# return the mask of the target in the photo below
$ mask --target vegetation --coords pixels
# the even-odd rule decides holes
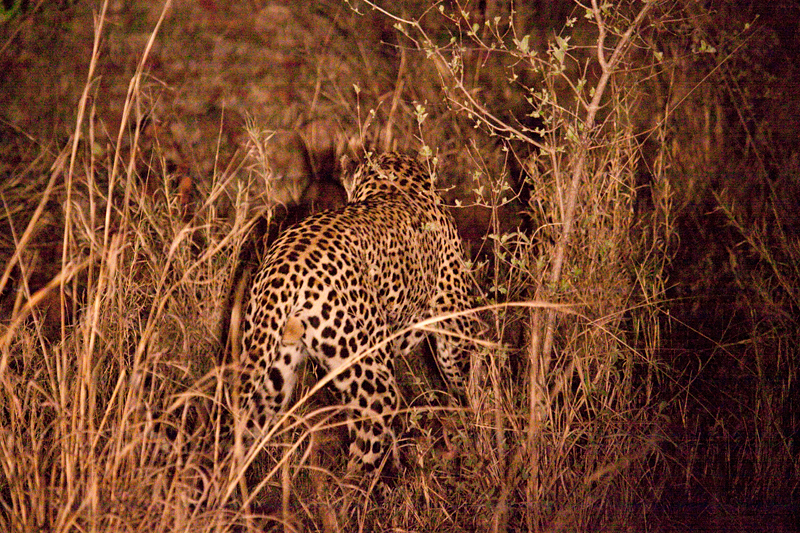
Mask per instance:
[[[48,107],[52,124],[33,132],[21,126],[20,95],[3,97],[0,272],[0,529],[10,531],[372,531],[730,530],[791,529],[796,520],[798,468],[798,312],[800,276],[798,157],[789,118],[798,114],[783,92],[796,80],[793,62],[779,60],[796,38],[775,30],[782,13],[726,4],[660,1],[542,4],[431,2],[316,4],[293,13],[259,2],[236,8],[256,12],[255,21],[286,18],[302,28],[324,28],[282,86],[271,72],[273,108],[238,122],[237,111],[201,106],[212,127],[196,135],[166,111],[170,82],[155,79],[170,53],[184,65],[185,33],[169,29],[194,20],[185,6],[98,8],[84,82],[72,106],[30,103],[31,116]],[[430,159],[474,263],[477,311],[488,328],[476,345],[468,400],[459,406],[430,391],[442,387],[416,360],[400,362],[407,430],[398,443],[401,467],[358,486],[343,478],[345,456],[335,399],[310,374],[275,432],[249,448],[221,430],[233,411],[230,385],[236,374],[224,341],[234,290],[243,270],[235,258],[257,257],[262,243],[252,235],[262,219],[278,224],[284,203],[323,202],[328,179],[369,150],[401,150]],[[86,27],[76,23],[96,6],[64,1],[53,7],[14,2],[2,8],[19,26],[3,25],[3,58],[12,74],[28,63],[38,27],[80,34]],[[115,101],[104,79],[122,22],[147,32],[139,36],[135,67],[120,68],[125,100]],[[209,23],[226,27],[225,13],[212,2],[201,4]],[[276,129],[299,131],[288,142],[269,150]],[[300,184],[270,180],[302,168]],[[288,31],[268,43],[277,48],[297,37]],[[240,88],[229,81],[231,102]]]

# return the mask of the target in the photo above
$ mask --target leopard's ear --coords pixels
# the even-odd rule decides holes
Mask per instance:
[[[371,152],[367,152],[365,156],[360,161],[346,156],[342,156],[340,163],[342,170],[340,177],[340,182],[346,192],[348,202],[354,202],[361,198],[359,192],[364,193],[361,189],[369,185],[373,180],[373,176],[375,173],[374,166],[369,162],[376,156]]]
[[[284,345],[292,345],[297,344],[305,333],[305,327],[300,319],[296,316],[292,316],[288,320],[283,330],[281,340]]]

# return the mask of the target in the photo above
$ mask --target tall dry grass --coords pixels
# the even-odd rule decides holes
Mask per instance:
[[[345,456],[334,398],[307,382],[297,394],[301,399],[274,434],[249,448],[223,434],[230,418],[232,367],[224,365],[220,333],[239,259],[255,220],[244,189],[234,187],[241,169],[220,169],[201,191],[189,218],[179,175],[171,176],[157,148],[150,155],[147,180],[137,163],[145,105],[142,69],[160,26],[155,28],[130,85],[119,136],[109,142],[96,134],[92,105],[106,2],[97,16],[96,44],[72,139],[55,157],[45,157],[3,188],[4,219],[12,230],[13,247],[0,280],[4,295],[14,293],[0,341],[0,504],[0,529],[11,531],[138,531],[319,530],[532,531],[649,528],[657,504],[676,475],[696,476],[696,462],[715,459],[698,441],[681,465],[670,452],[674,427],[694,416],[684,408],[695,394],[663,357],[667,274],[675,240],[672,169],[675,101],[653,96],[652,79],[669,79],[679,62],[664,61],[656,29],[673,27],[685,14],[677,4],[661,2],[602,5],[576,6],[552,37],[535,31],[531,12],[496,2],[483,11],[437,8],[414,16],[380,10],[365,14],[396,25],[399,60],[392,92],[384,94],[365,83],[352,93],[335,93],[352,129],[351,153],[369,148],[415,150],[438,161],[442,176],[468,198],[462,211],[479,210],[493,229],[488,253],[476,254],[477,304],[488,331],[476,344],[468,403],[455,407],[434,391],[442,385],[415,360],[398,362],[403,383],[405,432],[398,445],[403,462],[397,476],[358,487],[341,478]],[[767,215],[755,231],[731,207],[724,214],[762,266],[752,284],[781,316],[771,329],[754,328],[757,368],[775,369],[765,351],[775,349],[782,366],[798,372],[781,343],[794,322],[787,310],[796,309],[796,243]],[[758,490],[780,490],[793,456],[775,418],[787,414],[793,386],[766,371],[754,389],[763,439],[753,437],[751,458],[777,457],[776,461],[742,463],[737,473],[781,481]],[[217,213],[218,200],[232,191],[233,217]],[[508,222],[515,204],[526,212],[522,224]],[[769,438],[783,443],[782,455],[770,454]],[[268,162],[250,170],[264,174]]]
[[[625,98],[604,92],[609,80],[623,69],[622,56],[608,58],[591,101],[579,90],[575,109],[566,109],[543,97],[533,107],[550,121],[541,132],[507,130],[475,101],[441,51],[434,48],[434,65],[448,85],[450,104],[473,119],[542,155],[522,157],[531,218],[548,221],[541,233],[499,236],[494,251],[495,293],[521,305],[498,303],[488,313],[504,346],[476,348],[471,409],[445,409],[411,399],[405,413],[413,439],[402,444],[410,464],[375,507],[376,485],[354,493],[337,479],[336,437],[318,429],[336,425],[322,408],[290,419],[285,432],[262,445],[275,459],[226,441],[220,433],[228,402],[217,328],[251,219],[216,220],[213,206],[229,176],[216,176],[195,217],[186,224],[178,180],[166,174],[142,180],[136,167],[139,127],[123,128],[109,152],[95,135],[91,102],[98,49],[96,45],[73,137],[46,175],[36,211],[19,233],[3,282],[16,267],[24,281],[33,236],[48,206],[56,205],[61,269],[36,294],[23,294],[3,335],[0,374],[5,399],[2,450],[4,525],[10,530],[222,530],[280,524],[288,531],[308,523],[325,530],[383,527],[500,530],[584,527],[646,511],[637,506],[642,492],[654,489],[639,479],[656,454],[656,420],[651,393],[658,372],[652,354],[657,345],[661,260],[643,242],[632,241],[635,140],[623,119]],[[121,123],[140,124],[145,112],[141,98],[142,67],[158,31],[156,26],[131,83]],[[519,41],[504,53],[545,69],[545,82],[563,78],[556,48],[542,64]],[[640,23],[637,19],[616,45],[622,54]],[[430,383],[411,383],[410,395],[429,396]],[[46,316],[37,303],[52,294],[54,312]],[[608,15],[594,9],[596,28],[606,31]],[[103,35],[105,3],[97,19],[96,44]],[[522,342],[510,342],[504,328],[522,331]],[[156,154],[149,168],[166,169]],[[499,24],[488,37],[502,42]],[[601,103],[612,108],[600,118]],[[632,263],[634,257],[650,258],[642,264]]]
[[[74,134],[47,170],[35,165],[22,175],[22,182],[36,186],[4,186],[5,222],[11,227],[16,250],[6,263],[1,284],[19,292],[0,340],[0,385],[2,389],[1,500],[0,527],[5,531],[131,531],[222,530],[247,521],[227,503],[237,481],[230,450],[219,445],[218,420],[221,401],[218,330],[233,270],[249,226],[243,216],[214,226],[213,199],[223,193],[226,177],[218,175],[195,219],[186,224],[179,178],[164,174],[144,180],[136,164],[143,113],[141,94],[142,67],[159,29],[155,29],[131,82],[118,138],[107,151],[105,139],[96,136],[92,100],[97,98],[95,72],[108,4],[104,2],[96,20],[95,46],[86,86],[79,104]],[[35,267],[55,274],[33,292],[28,283]],[[36,200],[33,215],[13,208]],[[44,255],[53,263],[34,265]]]

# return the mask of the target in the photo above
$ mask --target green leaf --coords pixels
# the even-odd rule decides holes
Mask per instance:
[[[515,39],[515,43],[518,49],[521,53],[526,54],[530,52],[529,45],[529,35],[525,35],[520,41]]]

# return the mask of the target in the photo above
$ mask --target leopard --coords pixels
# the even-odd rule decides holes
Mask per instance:
[[[345,407],[349,448],[348,473],[370,473],[380,470],[396,438],[394,424],[401,400],[395,373],[395,363],[430,335],[433,355],[447,388],[458,398],[464,398],[474,346],[470,345],[479,329],[478,319],[469,312],[472,304],[470,274],[455,225],[434,184],[428,165],[400,152],[371,155],[343,179],[348,201],[343,207],[314,214],[284,231],[271,245],[251,281],[243,317],[240,357],[240,406],[244,410],[247,429],[250,435],[262,436],[291,401],[300,364],[310,356],[324,372],[332,373],[331,381]],[[432,328],[412,327],[423,320],[441,318]]]

